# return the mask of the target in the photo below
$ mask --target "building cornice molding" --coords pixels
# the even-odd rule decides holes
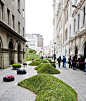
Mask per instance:
[[[25,38],[24,38],[15,31],[9,26],[4,22],[0,20],[0,27],[4,28],[5,29],[9,32],[15,36],[19,38],[25,42],[27,42]]]

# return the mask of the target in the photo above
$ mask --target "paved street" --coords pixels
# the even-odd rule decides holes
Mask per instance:
[[[73,88],[75,89],[75,90],[78,94],[78,101],[86,101],[86,77],[85,72],[82,71],[78,69],[76,70],[71,69],[73,68],[68,68],[68,66],[67,64],[67,68],[62,68],[64,67],[59,68],[57,64],[57,67],[56,68],[62,72],[58,75],[53,75],[63,81],[69,85]]]
[[[24,75],[17,75],[16,70],[12,70],[12,67],[2,70],[0,70],[0,101],[35,101],[35,99],[37,95],[30,91],[21,87],[17,86],[17,83],[22,80],[26,78],[30,77],[37,74],[36,70],[34,70],[34,66],[29,66],[25,67],[21,67],[26,69],[28,73]],[[86,101],[86,77],[85,72],[81,71],[77,69],[78,70],[74,70],[70,68],[69,69],[67,65],[67,68],[60,68],[59,69],[58,64],[56,68],[62,72],[59,74],[53,75],[56,77],[62,80],[69,85],[75,89],[78,94],[78,101]],[[3,82],[3,77],[7,75],[13,75],[15,78],[16,79],[12,82]]]
[[[27,74],[22,75],[18,75],[16,72],[16,70],[12,70],[12,67],[2,70],[0,70],[0,101],[35,101],[35,99],[37,95],[27,89],[25,89],[21,87],[17,86],[17,83],[22,80],[26,78],[32,77],[33,76],[37,74],[38,73],[34,70],[34,66],[26,66],[28,67],[23,67],[21,68],[25,68],[27,72]],[[15,80],[11,82],[3,82],[3,77],[7,75],[13,75],[15,78]]]

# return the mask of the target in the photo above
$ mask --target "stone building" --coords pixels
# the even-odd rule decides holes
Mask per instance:
[[[78,57],[77,58],[82,55],[83,56],[86,58],[86,0],[59,0],[61,1],[57,0],[53,0],[54,2],[53,6],[54,16],[53,22],[54,30],[53,36],[54,38],[53,40],[57,39],[56,40],[56,55],[57,57],[62,56],[60,57],[66,56],[67,60],[69,57],[69,55],[74,56]],[[72,5],[76,5],[77,7],[78,8],[73,8]],[[79,8],[81,9],[76,9]]]
[[[24,15],[25,11],[25,1],[23,0],[0,0],[0,68],[5,68],[9,67],[9,65],[14,63],[23,62],[25,61],[25,43],[26,41],[24,37],[25,31],[25,13]]]

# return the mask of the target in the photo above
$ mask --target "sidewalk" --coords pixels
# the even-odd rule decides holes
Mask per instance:
[[[16,70],[12,70],[12,67],[6,69],[0,70],[0,101],[35,101],[37,95],[27,89],[23,88],[19,86],[17,86],[17,83],[20,81],[25,79],[26,78],[33,77],[31,76],[37,75],[37,71],[35,69],[34,71],[34,66],[28,66],[27,64],[27,67],[23,67],[21,68],[25,68],[27,72],[27,74],[23,75],[17,75]],[[58,65],[58,63],[56,67],[59,71],[60,70],[61,73],[59,74],[53,75],[56,77],[60,79],[61,80],[62,80],[76,90],[76,91],[78,95],[78,101],[86,101],[86,77],[85,72],[81,71],[77,69],[78,70],[74,70],[70,68],[69,69],[67,64],[67,68],[62,68],[64,67],[59,68]],[[16,79],[12,82],[3,82],[3,77],[7,75],[13,75],[15,78]],[[29,62],[28,63],[29,65]]]
[[[75,89],[76,93],[77,91],[78,97],[78,101],[86,101],[86,77],[85,72],[82,71],[78,69],[74,70],[72,68],[68,68],[68,64],[67,63],[66,68],[63,68],[62,65],[59,69],[58,65],[58,63],[56,67],[59,71],[60,70],[61,73],[58,75],[53,75],[63,81],[69,85],[74,89]]]
[[[37,74],[38,73],[34,70],[34,66],[28,66],[26,67],[21,67],[25,69],[26,69],[27,73],[28,74],[22,75],[18,75],[16,72],[16,70],[12,70],[12,67],[6,69],[0,70],[0,101],[35,101],[37,95],[27,89],[23,88],[19,86],[17,86],[17,83],[20,81],[25,79],[26,78],[32,77],[33,76]],[[15,78],[15,80],[11,82],[3,82],[3,77],[7,75],[13,75]],[[29,62],[28,63],[29,65]]]

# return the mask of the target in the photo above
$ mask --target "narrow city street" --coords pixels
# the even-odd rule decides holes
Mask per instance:
[[[12,70],[12,67],[10,67],[6,69],[0,70],[0,101],[35,101],[35,99],[37,95],[30,91],[24,88],[17,86],[17,83],[22,80],[26,78],[32,77],[33,76],[37,74],[37,71],[35,70],[34,69],[35,66],[26,66],[28,67],[23,67],[21,68],[25,68],[27,72],[27,74],[23,75],[18,75],[16,72],[16,70]],[[78,95],[78,101],[86,101],[86,77],[85,72],[78,70],[80,69],[74,70],[72,68],[68,68],[68,63],[65,69],[64,67],[63,69],[62,65],[59,69],[58,65],[58,63],[56,68],[59,70],[60,70],[61,73],[59,74],[53,75],[56,77],[60,79],[61,80],[62,80],[73,88],[74,88]],[[13,75],[15,78],[16,79],[12,82],[3,82],[3,77],[7,75]]]

